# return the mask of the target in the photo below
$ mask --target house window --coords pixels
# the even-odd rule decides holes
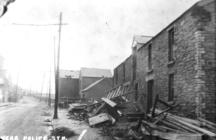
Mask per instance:
[[[123,63],[123,82],[127,81],[126,80],[125,67],[125,63]]]
[[[154,80],[151,80],[147,82],[147,113],[149,113],[151,108],[152,108],[153,102],[153,96],[154,84]]]
[[[168,89],[169,87],[168,92],[168,101],[173,101],[174,97],[174,74],[169,74],[168,85]]]
[[[173,53],[174,39],[174,28],[173,28],[169,30],[168,35],[169,42],[168,45],[168,61],[173,61]]]
[[[116,68],[115,70],[115,84],[119,83],[118,82],[118,72]]]
[[[136,83],[134,88],[135,90],[135,101],[139,100],[138,99],[138,83]]]
[[[152,47],[151,43],[148,47],[148,69],[151,70],[152,68]]]
[[[133,60],[132,64],[133,62],[132,67],[133,65],[132,72],[132,80],[134,81],[136,78],[136,57],[137,56],[133,55]]]

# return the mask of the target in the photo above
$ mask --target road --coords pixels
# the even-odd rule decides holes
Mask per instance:
[[[18,103],[11,104],[7,106],[0,106],[0,136],[18,136],[20,140],[24,136],[47,136],[49,133],[48,127],[44,121],[46,116],[42,113],[47,112],[48,108],[45,103],[40,102],[33,98],[29,97],[25,97]]]

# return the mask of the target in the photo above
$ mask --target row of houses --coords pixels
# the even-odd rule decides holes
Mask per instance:
[[[159,94],[159,98],[165,101],[170,102],[176,101],[180,105],[175,110],[178,115],[180,115],[192,118],[200,117],[205,118],[216,123],[216,4],[215,0],[202,0],[195,4],[175,20],[153,37],[147,36],[134,36],[131,55],[114,69],[112,77],[110,70],[82,68],[79,72],[71,71],[67,74],[63,74],[61,77],[61,96],[78,97],[93,99],[97,99],[104,96],[107,96],[107,91],[116,87],[123,85],[128,85],[136,91],[132,96],[132,100],[136,102],[144,112],[149,112],[154,102],[155,96]],[[65,92],[71,88],[74,89],[75,93],[68,95]],[[70,85],[64,84],[66,80],[70,80]]]
[[[125,83],[130,83],[134,89],[138,91],[138,97],[133,97],[147,113],[152,106],[156,95],[159,95],[160,98],[165,101],[177,101],[181,106],[176,110],[178,114],[193,118],[198,117],[202,117],[215,122],[216,120],[216,43],[216,4],[215,0],[203,0],[198,2],[170,24],[154,37],[142,36],[135,36],[132,48],[132,54],[124,61],[114,69],[114,74],[113,78],[115,87]]]

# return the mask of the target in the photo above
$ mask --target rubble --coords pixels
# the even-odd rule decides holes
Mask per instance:
[[[88,121],[90,126],[94,126],[98,124],[107,123],[113,124],[115,121],[115,119],[110,116],[110,115],[106,113],[102,113],[100,114],[89,118]]]
[[[71,119],[80,120],[78,121],[83,121],[87,119],[87,109],[86,111],[87,105],[85,104],[70,104],[69,107],[69,112],[68,116],[69,115]]]
[[[57,127],[59,128],[55,128],[55,129],[51,131],[51,136],[65,137],[68,138],[79,135],[77,134],[72,130],[68,129],[70,128],[64,127]]]
[[[90,105],[84,104],[71,105],[69,111],[76,119],[80,120],[84,120],[92,127],[97,127],[101,129],[103,135],[108,135],[114,139],[132,139],[136,140],[149,139],[157,139],[164,140],[162,139],[173,140],[203,140],[207,139],[212,140],[216,139],[216,124],[208,121],[202,118],[198,118],[197,120],[178,116],[169,112],[175,109],[179,104],[175,102],[167,102],[160,100],[158,94],[155,99],[154,104],[149,113],[143,112],[132,102],[127,98],[127,96],[137,91],[128,91],[123,87],[119,87],[109,93],[107,97],[101,98],[101,102],[94,103]],[[127,106],[134,107],[133,112],[126,112]],[[157,107],[158,103],[162,105],[164,109],[162,111]]]

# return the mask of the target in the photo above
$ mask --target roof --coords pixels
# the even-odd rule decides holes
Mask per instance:
[[[60,70],[60,74],[59,72],[60,76],[58,77],[63,78],[71,78],[78,79],[79,77],[80,72],[79,71],[69,70]]]
[[[152,36],[139,35],[135,35],[133,38],[133,40],[132,47],[136,46],[138,44],[144,44],[149,41],[152,37]]]
[[[193,9],[194,7],[198,5],[199,6],[203,6],[208,4],[212,2],[214,2],[214,0],[201,0],[197,2],[188,9],[173,21],[164,28],[158,33],[145,43],[146,44],[150,43],[152,41],[165,31],[172,25],[181,18]],[[137,48],[137,50],[144,47],[146,45],[142,45],[142,46]]]
[[[111,70],[107,69],[103,69],[93,68],[81,68],[80,75],[83,77],[112,77],[112,75]]]
[[[82,90],[82,92],[88,91],[90,89],[98,84],[105,79],[107,78],[102,78],[100,79],[89,85],[89,86]]]

